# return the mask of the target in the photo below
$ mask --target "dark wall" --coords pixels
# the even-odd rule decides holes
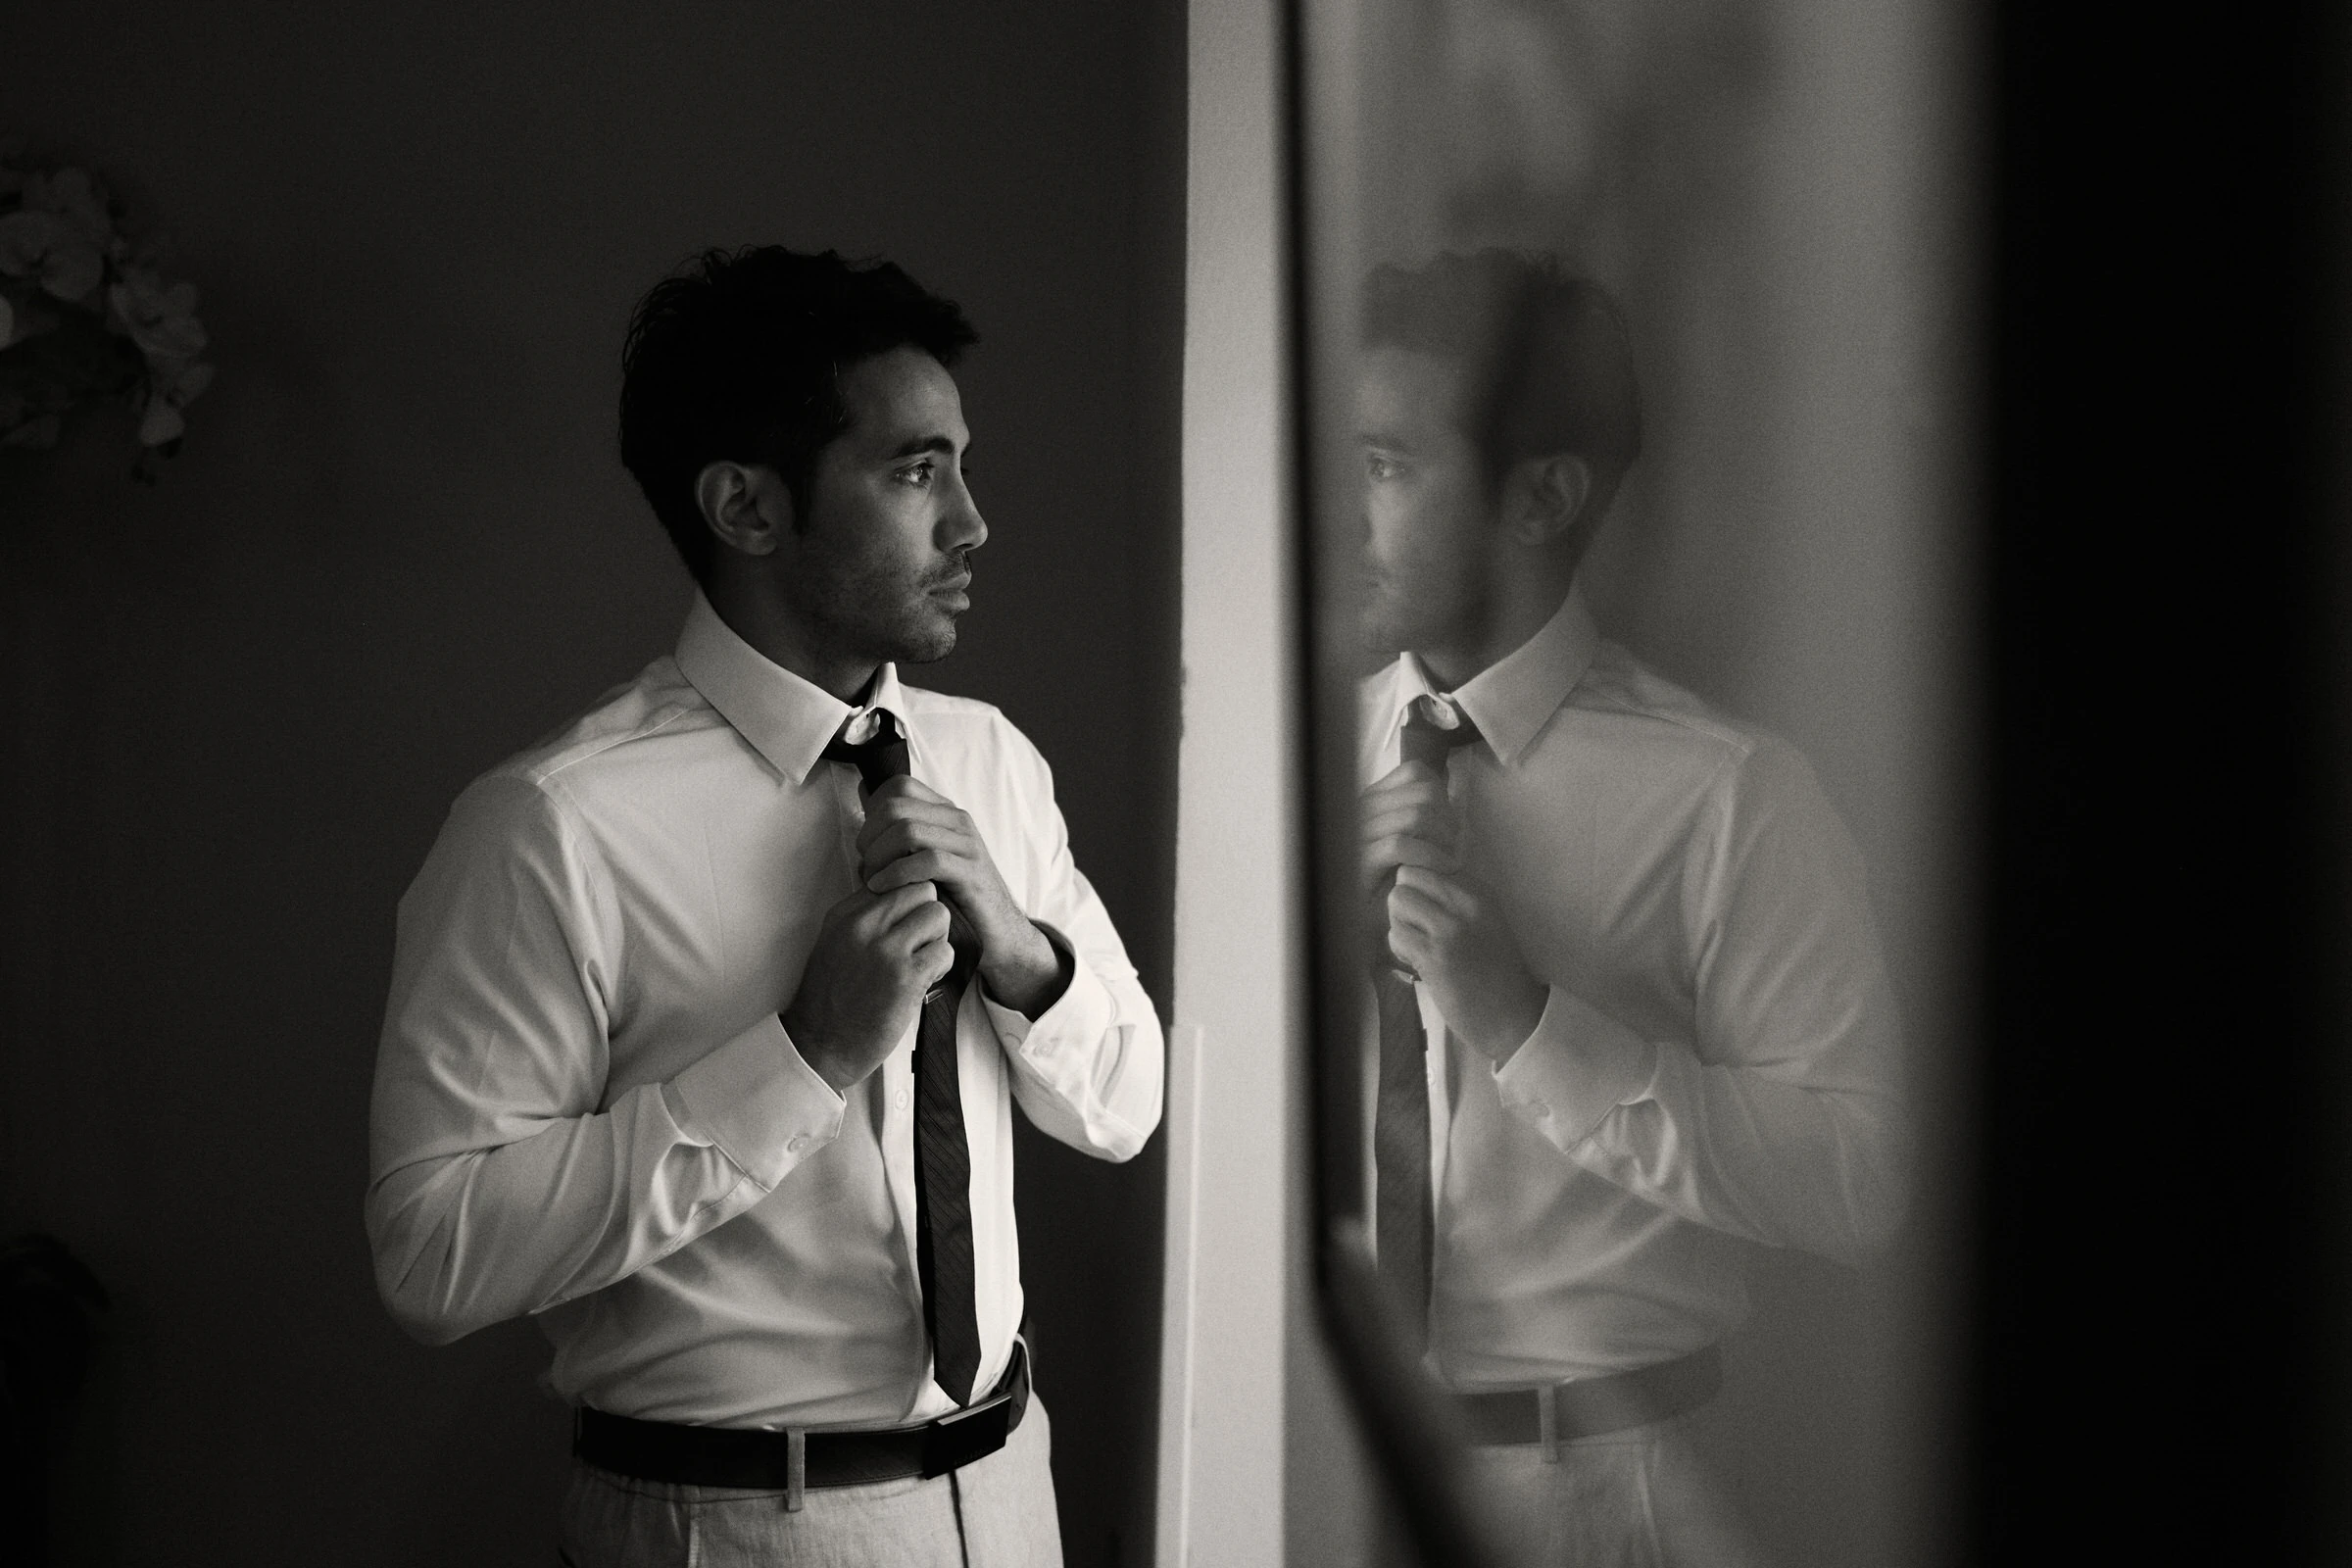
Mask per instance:
[[[375,1302],[361,1221],[367,1099],[397,902],[458,788],[670,645],[690,588],[612,452],[619,336],[634,296],[696,248],[762,239],[888,254],[966,306],[985,340],[959,372],[991,536],[958,653],[918,679],[998,702],[1054,760],[1076,849],[1163,1002],[1171,937],[1175,398],[1181,277],[1180,24],[1067,0],[1019,7],[232,4],[20,8],[0,64],[6,125],[95,169],[169,235],[168,271],[198,281],[220,373],[159,487],[126,482],[128,425],[90,424],[49,458],[0,462],[0,574],[5,576],[6,1000],[0,1088],[0,1227],[59,1234],[114,1292],[111,1336],[66,1478],[65,1562],[549,1562],[566,1416],[532,1386],[546,1348],[524,1322],[432,1351],[406,1341]],[[1160,1158],[1103,1167],[1030,1135],[1020,1149],[1024,1252],[1072,1563],[1138,1562],[1149,1552]]]

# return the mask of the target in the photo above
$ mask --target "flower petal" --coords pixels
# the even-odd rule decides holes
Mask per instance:
[[[112,235],[113,227],[105,193],[87,172],[77,168],[67,168],[45,177],[36,175],[27,180],[24,193],[27,206],[53,212],[89,242],[103,246]]]
[[[179,373],[169,394],[171,400],[175,406],[184,407],[208,388],[214,378],[215,367],[208,362],[195,362],[186,366]]]
[[[157,398],[150,401],[140,425],[139,440],[145,446],[160,446],[184,435],[185,421],[178,409],[166,399]]]
[[[49,252],[66,234],[62,220],[52,214],[27,208],[0,216],[0,272],[12,276],[26,276],[41,266]]]
[[[100,251],[79,235],[67,234],[50,250],[42,265],[42,284],[47,291],[62,299],[77,302],[92,293],[104,277],[104,259]]]

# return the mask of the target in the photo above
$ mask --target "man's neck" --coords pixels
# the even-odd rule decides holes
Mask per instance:
[[[740,582],[716,573],[702,588],[713,611],[724,623],[763,658],[846,703],[856,705],[869,692],[880,666],[879,662],[826,648],[822,638],[771,595],[752,591]]]
[[[1528,598],[1482,618],[1481,624],[1467,635],[1413,651],[1433,682],[1443,691],[1453,692],[1527,643],[1548,622],[1565,597],[1564,592],[1548,605]]]
[[[1453,633],[1414,652],[1431,678],[1445,691],[1454,691],[1527,643],[1549,621],[1574,587],[1582,552],[1570,554],[1529,555],[1500,553],[1492,561],[1484,605]]]

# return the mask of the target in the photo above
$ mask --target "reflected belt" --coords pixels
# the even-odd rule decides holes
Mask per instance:
[[[583,1406],[576,1412],[573,1455],[598,1469],[650,1482],[783,1491],[789,1508],[798,1509],[803,1491],[942,1475],[999,1450],[1022,1419],[1031,1394],[1026,1343],[1016,1338],[1010,1362],[999,1385],[982,1401],[923,1425],[873,1431],[777,1431],[665,1423],[625,1417]]]
[[[1715,1396],[1721,1385],[1720,1354],[1712,1346],[1681,1357],[1636,1370],[1572,1381],[1538,1389],[1462,1395],[1459,1399],[1474,1443],[1481,1446],[1544,1444],[1548,1446],[1649,1424],[1701,1406]]]

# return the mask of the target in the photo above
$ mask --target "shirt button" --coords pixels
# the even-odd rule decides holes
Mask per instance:
[[[797,1135],[789,1140],[787,1147],[789,1152],[798,1152],[805,1149],[810,1141],[807,1135]]]
[[[1548,1103],[1540,1100],[1533,1100],[1528,1102],[1539,1119],[1549,1119],[1552,1115],[1552,1110]]]
[[[896,1102],[898,1107],[903,1109],[907,1106],[909,1100],[908,1093],[903,1090],[896,1095]]]

